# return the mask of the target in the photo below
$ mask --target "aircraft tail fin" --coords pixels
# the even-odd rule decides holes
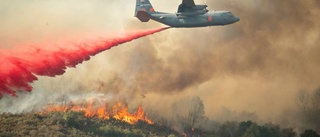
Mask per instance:
[[[156,13],[155,12],[155,11],[152,5],[149,0],[136,0],[136,4],[135,17],[137,17],[140,21],[144,22],[148,22],[150,19],[150,14]]]

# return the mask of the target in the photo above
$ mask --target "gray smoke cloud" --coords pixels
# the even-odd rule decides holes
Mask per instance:
[[[187,29],[171,29],[112,49],[93,58],[89,61],[77,66],[77,69],[69,69],[65,75],[55,78],[42,78],[34,84],[36,89],[26,96],[33,96],[44,94],[39,100],[45,104],[47,100],[45,96],[96,92],[116,95],[116,97],[134,104],[141,104],[149,108],[156,109],[163,113],[168,112],[173,101],[185,96],[196,95],[203,99],[207,116],[219,119],[229,119],[222,118],[225,108],[231,109],[227,112],[255,112],[261,120],[276,122],[279,116],[284,112],[291,109],[296,109],[295,99],[297,92],[301,89],[314,89],[320,85],[319,41],[320,37],[319,23],[320,7],[320,2],[316,0],[303,1],[297,0],[287,0],[283,1],[273,0],[253,0],[243,1],[229,0],[221,1],[207,1],[209,9],[222,10],[229,10],[241,18],[240,22],[229,26]],[[9,8],[0,12],[7,21],[1,23],[0,38],[5,40],[0,44],[7,48],[14,44],[50,39],[61,39],[118,30],[144,29],[164,26],[154,22],[141,23],[133,17],[134,1],[105,1],[101,0],[91,1],[44,1],[34,0],[26,6],[17,1],[5,1],[0,4]],[[152,0],[155,10],[175,12],[180,1],[172,1],[168,0],[158,1]],[[3,98],[0,102],[2,111],[13,109]],[[27,18],[29,14],[37,14],[38,19]],[[53,91],[46,83],[60,88]],[[16,11],[11,11],[13,6],[19,6]],[[23,100],[24,96],[17,98]],[[26,12],[22,17],[21,12]],[[203,3],[201,0],[196,3]],[[62,87],[60,83],[65,83]]]
[[[143,92],[150,93],[150,101],[157,100],[161,104],[165,104],[170,100],[177,98],[177,94],[181,96],[188,95],[198,95],[204,99],[207,115],[214,117],[219,116],[222,108],[226,107],[239,112],[243,111],[256,112],[262,120],[275,122],[278,116],[287,109],[296,109],[296,92],[301,89],[313,89],[319,86],[319,46],[319,18],[319,2],[315,0],[306,2],[296,0],[292,1],[239,1],[229,0],[227,1],[212,1],[208,2],[209,7],[219,10],[230,10],[241,18],[240,22],[230,26],[192,29],[173,29],[155,36],[132,43],[135,47],[127,56],[126,72],[131,72],[130,82],[137,82],[131,85],[140,86]],[[154,92],[160,93],[159,98],[153,96]]]

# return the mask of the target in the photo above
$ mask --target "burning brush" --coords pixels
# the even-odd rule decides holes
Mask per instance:
[[[142,121],[147,123],[150,124],[154,124],[154,122],[149,119],[147,113],[145,113],[141,105],[138,106],[137,110],[133,113],[129,113],[128,110],[128,106],[123,104],[124,103],[119,102],[113,105],[109,105],[108,103],[103,103],[101,104],[94,101],[89,101],[91,102],[87,103],[76,104],[72,102],[64,105],[50,105],[41,112],[42,114],[56,111],[61,112],[74,111],[79,112],[83,112],[85,116],[90,118],[93,117],[99,117],[97,118],[106,120],[112,118],[129,123],[130,124],[134,124],[138,122],[138,121]]]

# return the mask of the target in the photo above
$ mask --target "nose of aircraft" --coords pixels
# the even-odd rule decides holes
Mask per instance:
[[[240,20],[240,18],[239,17],[235,17],[235,22],[241,21]]]

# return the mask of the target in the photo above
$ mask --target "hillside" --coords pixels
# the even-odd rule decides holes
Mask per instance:
[[[102,136],[115,137],[142,137],[146,136],[151,137],[155,136],[159,137],[164,136],[176,136],[179,134],[168,127],[155,124],[148,124],[143,122],[139,122],[133,125],[128,123],[113,119],[103,120],[95,117],[91,118],[86,118],[82,112],[67,111],[66,113],[62,112],[52,112],[45,114],[32,113],[18,114],[0,114],[0,137],[25,136],[43,136],[48,137],[52,136],[57,137],[66,136],[75,137],[73,136],[82,137]]]

